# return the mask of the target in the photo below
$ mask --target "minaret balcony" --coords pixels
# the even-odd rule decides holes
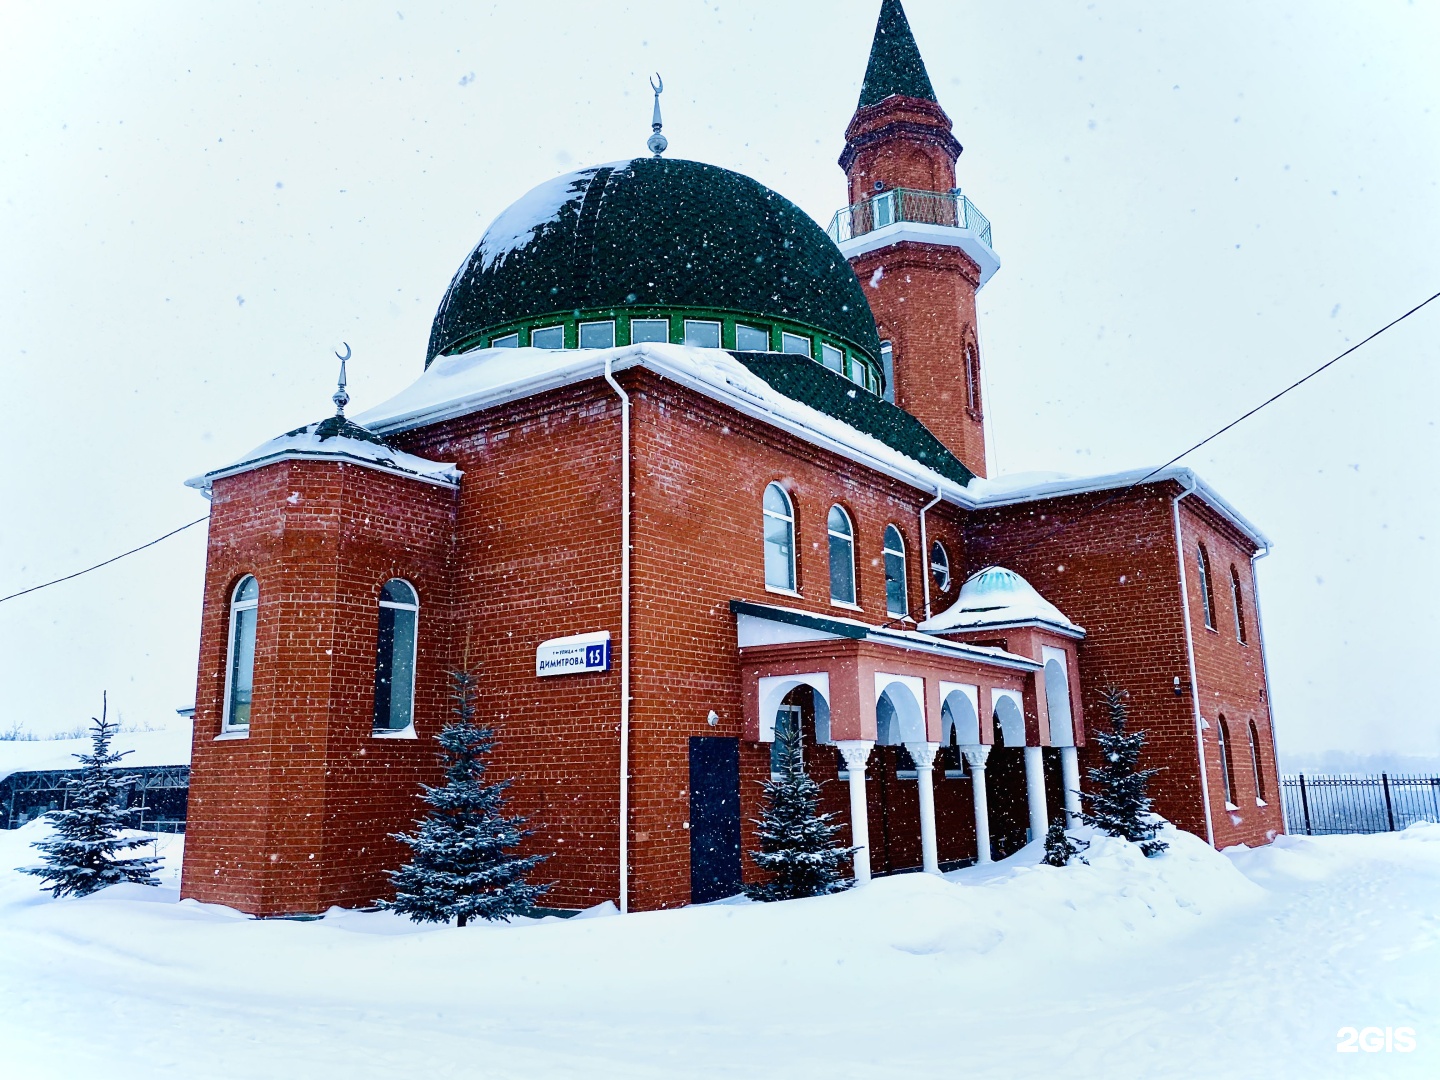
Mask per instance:
[[[1000,261],[993,248],[991,223],[961,191],[937,192],[895,187],[840,210],[833,217],[828,230],[830,236],[848,259],[903,241],[961,248],[980,268],[980,286],[984,285],[999,267]]]

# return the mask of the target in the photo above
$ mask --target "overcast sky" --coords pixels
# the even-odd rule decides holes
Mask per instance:
[[[348,340],[355,411],[382,401],[420,373],[431,317],[448,282],[491,218],[533,185],[569,168],[641,154],[649,131],[649,71],[662,71],[668,152],[740,170],[781,191],[826,224],[845,196],[836,158],[857,97],[879,2],[451,3],[19,4],[0,5],[0,398],[6,453],[0,472],[0,596],[96,562],[203,514],[207,504],[181,481],[330,410],[337,346]],[[937,91],[963,145],[959,182],[992,223],[1002,268],[979,296],[994,472],[1051,469],[1084,474],[1161,462],[1440,288],[1440,4],[981,4],[910,0],[906,7]],[[1432,650],[1440,579],[1436,569],[1440,301],[1188,461],[1276,542],[1259,570],[1281,754],[1331,749],[1440,756]],[[0,605],[0,727],[67,728],[92,714],[104,688],[129,723],[158,722],[193,701],[204,526],[94,574]]]

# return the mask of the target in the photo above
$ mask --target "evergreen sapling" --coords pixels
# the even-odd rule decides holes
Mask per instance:
[[[54,838],[34,842],[33,846],[42,852],[42,865],[22,868],[21,872],[40,877],[55,899],[65,895],[84,896],[111,885],[127,882],[152,886],[160,884],[153,878],[161,862],[153,856],[126,856],[128,852],[147,846],[152,840],[142,837],[123,838],[122,832],[137,826],[140,808],[126,809],[127,793],[138,777],[120,774],[113,766],[132,751],[112,752],[109,745],[119,726],[108,721],[108,703],[102,696],[102,717],[93,719],[91,753],[74,755],[82,765],[79,778],[66,778],[67,807],[48,812],[45,819],[54,826]]]
[[[1050,825],[1045,838],[1043,863],[1060,868],[1067,865],[1077,857],[1082,864],[1087,862],[1080,853],[1089,848],[1088,841],[1078,841],[1067,833],[1063,822],[1055,821]]]
[[[1109,834],[1138,843],[1146,857],[1158,855],[1169,846],[1156,837],[1156,825],[1151,810],[1152,800],[1147,793],[1148,780],[1161,770],[1155,768],[1139,769],[1138,760],[1146,741],[1143,731],[1127,732],[1126,692],[1112,686],[1103,692],[1111,726],[1111,731],[1098,733],[1096,739],[1102,760],[1102,766],[1086,770],[1093,790],[1081,794],[1089,809],[1083,815],[1084,822]]]
[[[539,855],[519,857],[509,854],[527,834],[524,817],[504,815],[507,780],[486,785],[484,758],[493,746],[493,731],[475,723],[476,676],[467,672],[450,672],[455,719],[437,736],[446,770],[446,784],[437,787],[423,786],[422,798],[432,809],[411,834],[391,834],[411,849],[411,861],[390,875],[397,892],[394,901],[380,901],[380,906],[409,916],[414,922],[447,922],[453,917],[460,928],[473,918],[506,921],[512,916],[526,913],[549,886],[528,884],[524,877],[547,856]]]
[[[767,902],[834,893],[850,888],[854,881],[843,875],[842,864],[859,849],[837,845],[834,838],[842,827],[831,823],[834,814],[818,814],[820,786],[805,773],[799,733],[789,716],[776,725],[780,773],[765,783],[766,810],[756,822],[759,828],[760,850],[750,855],[756,865],[771,875],[768,881],[747,885],[744,892],[752,899]]]

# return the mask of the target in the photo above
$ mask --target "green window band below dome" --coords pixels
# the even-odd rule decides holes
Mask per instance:
[[[815,359],[826,342],[878,372],[880,344],[868,302],[845,257],[812,218],[784,197],[741,174],[703,163],[659,158],[642,158],[583,169],[540,184],[499,216],[455,276],[435,317],[426,360],[488,345],[493,338],[515,330],[566,323],[566,345],[580,321],[603,317],[640,318],[654,312],[673,319],[719,317],[733,336],[735,323],[757,323],[778,338],[781,330],[812,338]]]

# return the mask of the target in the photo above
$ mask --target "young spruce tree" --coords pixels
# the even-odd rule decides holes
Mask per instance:
[[[93,720],[91,753],[74,755],[81,763],[80,777],[64,780],[68,789],[66,808],[50,811],[45,817],[55,828],[55,837],[33,843],[43,854],[42,865],[22,868],[21,872],[40,877],[56,899],[64,895],[84,896],[116,883],[128,882],[153,886],[159,885],[153,876],[161,863],[156,857],[125,855],[152,842],[145,837],[122,838],[121,831],[136,827],[140,808],[126,809],[127,793],[137,777],[118,773],[114,766],[131,751],[112,752],[109,745],[119,726],[108,721],[108,703],[102,697],[102,716]]]
[[[835,836],[841,827],[830,823],[834,815],[817,813],[820,788],[805,772],[799,734],[788,716],[776,729],[781,765],[780,776],[765,782],[764,790],[768,806],[758,821],[761,850],[750,854],[757,867],[771,873],[769,881],[745,886],[745,892],[752,900],[775,901],[839,892],[849,888],[854,882],[842,874],[842,864],[859,849],[836,845]]]
[[[1156,837],[1156,827],[1151,814],[1152,801],[1147,792],[1148,781],[1160,769],[1136,767],[1147,738],[1142,731],[1127,732],[1126,692],[1112,686],[1103,692],[1112,730],[1095,735],[1103,764],[1086,772],[1094,790],[1080,793],[1088,808],[1083,817],[1085,822],[1109,834],[1138,843],[1147,858],[1164,852],[1168,845]]]
[[[1089,847],[1088,841],[1078,841],[1069,835],[1063,822],[1055,821],[1050,825],[1045,838],[1043,863],[1056,867],[1064,867],[1077,857],[1081,863],[1087,862],[1081,853]]]
[[[527,884],[524,876],[546,857],[542,855],[516,857],[508,854],[527,835],[524,818],[503,816],[508,780],[486,785],[484,757],[493,745],[493,731],[475,723],[476,676],[467,672],[450,672],[455,719],[437,735],[446,769],[446,784],[438,787],[424,786],[422,798],[432,809],[427,817],[417,822],[414,834],[393,834],[411,849],[412,861],[390,875],[397,891],[394,901],[381,901],[381,906],[409,916],[414,922],[447,922],[453,917],[461,928],[473,917],[505,921],[530,909],[549,886]]]

